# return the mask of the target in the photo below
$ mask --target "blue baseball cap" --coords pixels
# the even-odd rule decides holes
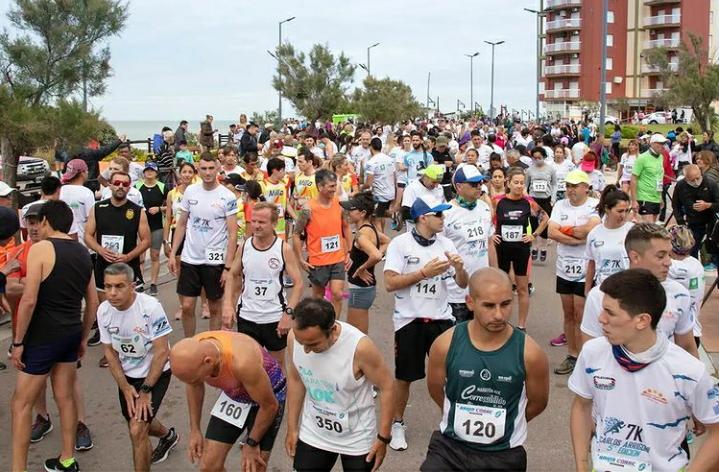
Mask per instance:
[[[152,161],[147,161],[149,162],[146,162],[144,167],[143,172],[149,169],[153,170],[156,172],[158,172],[158,167],[157,163]]]
[[[482,173],[473,165],[464,165],[454,173],[454,184],[465,183],[476,183],[484,181],[484,177]]]
[[[412,219],[416,219],[420,216],[430,213],[434,213],[444,211],[450,209],[451,205],[443,202],[431,196],[425,196],[421,197],[418,197],[413,204],[410,211]]]

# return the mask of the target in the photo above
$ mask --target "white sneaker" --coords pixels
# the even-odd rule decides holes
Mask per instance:
[[[408,446],[405,437],[406,425],[402,422],[396,421],[392,423],[391,433],[392,437],[391,441],[389,445],[393,450],[399,451],[406,450]]]

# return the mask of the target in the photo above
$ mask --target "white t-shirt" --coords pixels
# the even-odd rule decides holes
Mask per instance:
[[[441,202],[445,202],[443,187],[440,185],[436,185],[433,189],[429,189],[418,179],[417,179],[410,182],[405,189],[402,199],[401,206],[406,206],[411,208],[416,199],[420,197],[429,196],[433,197]]]
[[[621,158],[620,164],[624,167],[620,178],[620,182],[627,182],[631,181],[632,171],[633,166],[635,161],[638,156],[636,155],[629,155],[628,153],[624,153]]]
[[[284,159],[285,163],[285,169],[286,173],[290,174],[295,172],[295,164],[293,160],[289,157],[283,156],[277,156],[276,158]],[[260,170],[267,174],[267,164],[271,158],[260,162]]]
[[[629,373],[614,359],[611,346],[605,338],[597,338],[586,343],[583,347],[568,383],[569,389],[580,397],[592,400],[592,415],[596,426],[591,445],[594,470],[651,471],[680,471],[689,463],[686,454],[680,446],[691,426],[691,415],[707,425],[719,422],[719,388],[715,386],[703,363],[672,343],[664,355],[639,371]]]
[[[556,188],[556,192],[566,192],[566,186],[565,179],[567,174],[575,169],[576,167],[570,159],[566,159],[560,163],[553,162],[555,168],[557,184]]]
[[[139,180],[143,179],[144,165],[138,162],[130,161],[129,166],[129,170],[128,174],[130,175],[131,181],[132,186]],[[100,174],[105,180],[109,180],[111,177],[110,169],[106,169]]]
[[[110,344],[118,353],[125,375],[132,378],[143,379],[149,374],[153,357],[153,350],[152,341],[167,335],[173,331],[161,303],[157,299],[142,293],[137,293],[134,303],[125,311],[121,311],[115,308],[107,301],[100,304],[97,311],[97,321],[100,334],[100,339],[103,344]],[[168,370],[170,366],[168,359],[162,371]]]
[[[77,230],[78,240],[84,245],[85,226],[89,217],[89,215],[95,203],[94,193],[89,189],[81,185],[68,184],[61,186],[59,199],[67,203],[73,213],[73,219],[77,226]]]
[[[670,340],[674,341],[674,334],[685,334],[693,330],[694,322],[694,310],[692,306],[692,301],[687,290],[682,285],[675,281],[668,279],[662,282],[666,296],[666,306],[656,330],[665,334]],[[585,334],[592,337],[602,337],[603,333],[599,318],[602,308],[603,295],[598,286],[594,286],[586,298],[582,321],[580,329]]]
[[[320,159],[324,159],[325,157],[323,149],[317,146],[315,146],[310,149],[310,151],[312,154]]]
[[[399,171],[399,165],[404,165],[404,157],[406,153],[402,147],[398,146],[391,150],[389,155],[393,160],[395,164],[397,182],[407,184],[408,180],[407,174],[407,170]]]
[[[211,265],[218,265],[229,264],[233,261],[224,260],[228,240],[227,217],[238,213],[237,199],[231,191],[220,185],[209,191],[204,189],[202,182],[188,186],[181,200],[180,205],[181,210],[188,213],[185,241],[181,257],[181,261],[189,264],[198,265],[206,264]]]
[[[360,171],[364,166],[367,161],[371,156],[369,148],[365,148],[361,146],[355,146],[351,151],[350,156],[349,156],[355,168],[355,172],[359,175]]]
[[[589,149],[587,145],[583,141],[579,141],[573,145],[571,149],[572,159],[575,165],[581,162],[584,156]]]
[[[594,280],[597,286],[601,284],[603,280],[615,273],[629,268],[629,261],[625,247],[625,241],[627,233],[635,225],[631,222],[626,222],[622,227],[615,229],[608,229],[603,223],[596,226],[590,231],[587,237],[586,251],[586,255],[589,260],[594,260],[595,264],[595,273]]]
[[[556,275],[567,281],[584,282],[586,271],[586,245],[577,245],[575,246],[559,243],[557,245]],[[599,218],[596,209],[599,200],[592,198],[587,198],[583,204],[578,206],[573,206],[568,199],[558,200],[552,210],[550,222],[555,222],[561,226],[580,226],[585,224],[592,218]]]
[[[127,195],[127,199],[141,207],[144,208],[144,203],[142,195],[140,191],[133,185],[130,188]],[[101,191],[101,200],[108,199],[112,197],[112,190],[108,187],[103,187]]]
[[[365,165],[365,176],[373,175],[373,179],[372,192],[375,199],[380,202],[388,202],[393,200],[395,196],[395,167],[392,158],[383,153],[378,153],[370,158]]]
[[[44,204],[47,200],[38,200],[29,203],[25,205],[21,208],[20,213],[19,223],[21,228],[27,228],[26,222],[25,220],[25,216],[29,208],[34,205],[39,204]],[[79,232],[78,226],[74,217],[71,226],[70,230],[67,234],[71,235],[74,234],[78,234]]]
[[[469,275],[482,268],[489,266],[488,249],[491,239],[494,233],[494,226],[492,222],[492,213],[489,207],[483,201],[478,200],[476,206],[471,210],[458,206],[456,202],[452,202],[452,208],[444,212],[444,230],[442,234],[453,242],[463,260],[465,269]],[[448,281],[449,303],[464,303],[468,288],[463,289],[458,286],[452,277]]]
[[[450,266],[446,272],[437,276],[425,279],[413,285],[394,292],[395,305],[393,319],[395,331],[397,331],[417,318],[425,318],[437,320],[447,319],[453,320],[452,311],[448,301],[448,280],[454,276],[454,269]],[[384,272],[390,271],[400,274],[406,274],[418,271],[423,268],[425,264],[436,257],[442,260],[447,260],[445,252],[457,254],[457,249],[452,241],[440,234],[436,235],[436,241],[429,246],[422,246],[417,243],[411,233],[407,232],[395,237],[388,246],[384,268]]]
[[[605,182],[604,175],[600,170],[595,169],[591,172],[587,173],[589,177],[592,190],[598,192],[602,192],[605,186]]]
[[[221,168],[221,172],[223,172],[225,176],[230,176],[228,175],[235,174],[239,175],[245,172],[243,168],[237,165],[232,168],[232,169],[228,170],[223,167]]]
[[[477,163],[481,168],[485,170],[489,168],[490,155],[496,150],[491,146],[485,143],[482,143],[477,150],[478,154],[478,159]]]
[[[673,259],[668,274],[668,278],[677,282],[687,289],[691,297],[694,316],[695,320],[693,332],[695,337],[701,337],[702,330],[699,318],[699,314],[704,295],[705,287],[705,277],[704,268],[700,261],[692,256],[689,256],[682,260]]]

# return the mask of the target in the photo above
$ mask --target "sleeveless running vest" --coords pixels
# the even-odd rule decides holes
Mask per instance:
[[[127,254],[133,250],[137,244],[141,213],[145,209],[128,200],[119,207],[112,204],[110,198],[99,202],[94,206],[96,226],[96,241],[105,248],[109,244],[117,253]],[[139,256],[128,262],[137,277],[140,273]],[[97,262],[103,269],[109,264],[102,257],[98,257]]]
[[[365,335],[356,328],[346,323],[337,321],[342,329],[337,340],[327,351],[319,353],[306,353],[303,346],[295,341],[293,351],[293,362],[299,373],[306,390],[301,419],[299,439],[312,446],[330,452],[351,455],[363,455],[369,452],[376,436],[376,418],[371,384],[365,376],[355,379],[353,369],[354,355],[358,344]]]
[[[234,358],[232,347],[232,338],[239,334],[227,331],[209,331],[196,335],[197,340],[213,339],[220,349],[221,359],[220,370],[216,378],[207,378],[206,383],[221,390],[234,401],[253,405],[257,404],[249,395],[240,379],[235,378],[231,368]],[[286,380],[277,361],[270,355],[268,351],[258,345],[262,353],[263,367],[270,380],[275,397],[281,402],[286,399]]]
[[[257,249],[254,245],[254,238],[250,238],[244,242],[242,254],[243,280],[243,290],[238,302],[238,315],[243,319],[261,324],[272,323],[279,321],[286,306],[286,302],[283,286],[284,259],[282,251],[284,241],[276,236],[274,241],[270,247],[264,250]]]
[[[527,424],[525,413],[527,401],[525,385],[526,377],[524,359],[525,334],[516,328],[506,343],[499,350],[488,352],[479,350],[472,344],[468,330],[468,321],[456,326],[446,360],[446,372],[445,399],[440,430],[444,435],[461,442],[468,447],[483,452],[500,451],[522,445],[527,438]]]
[[[346,251],[344,247],[342,216],[342,209],[337,198],[333,198],[328,208],[323,207],[316,199],[312,199],[309,204],[311,216],[306,226],[308,256],[310,265],[323,266],[344,262]]]

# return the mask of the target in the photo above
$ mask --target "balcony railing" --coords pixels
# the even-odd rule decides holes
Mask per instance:
[[[665,38],[659,39],[649,40],[644,42],[644,49],[651,49],[663,47],[668,48],[678,48],[680,45],[680,38]]]
[[[679,25],[681,21],[681,14],[674,14],[672,15],[660,15],[648,17],[644,19],[644,26],[647,27],[670,26],[675,25]]]
[[[580,89],[554,89],[552,90],[545,90],[544,94],[545,98],[550,99],[574,99],[579,98],[580,93]]]
[[[648,64],[641,64],[641,72],[644,74],[658,74],[661,72],[659,68],[655,66]],[[677,72],[679,67],[679,63],[669,63],[669,70],[672,72]]]
[[[559,64],[555,65],[545,66],[544,71],[544,75],[579,75],[581,71],[581,64]]]
[[[558,42],[546,44],[543,51],[547,54],[553,54],[567,52],[577,52],[581,50],[581,41],[577,40],[575,41]]]
[[[645,0],[644,4],[648,6],[662,5],[667,4],[676,4],[681,2],[681,0]]]
[[[544,8],[551,9],[563,8],[576,7],[582,7],[582,0],[547,0]]]
[[[563,18],[549,21],[546,24],[546,31],[549,32],[557,30],[567,30],[580,29],[582,24],[581,18]]]
[[[643,98],[651,98],[656,96],[666,91],[668,89],[666,88],[650,88],[648,89],[643,89],[641,94]]]

